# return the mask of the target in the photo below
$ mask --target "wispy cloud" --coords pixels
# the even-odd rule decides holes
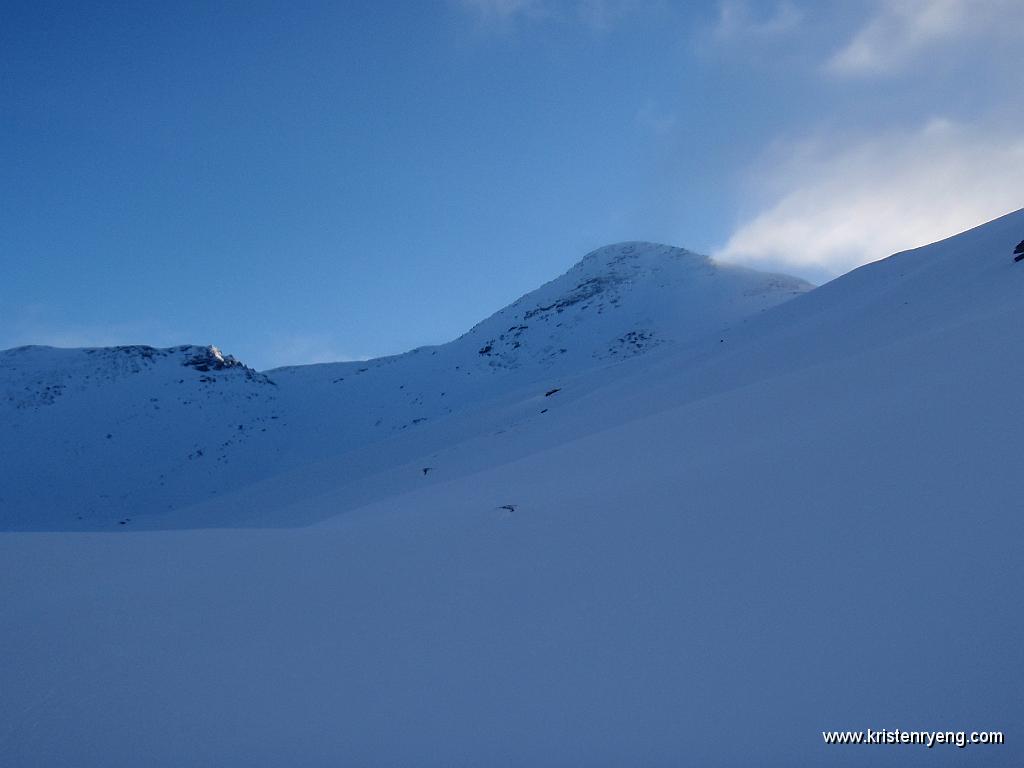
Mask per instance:
[[[481,19],[491,22],[506,22],[518,17],[535,18],[542,18],[550,14],[549,0],[461,0],[461,5],[469,11],[478,14]]]
[[[642,0],[577,0],[576,15],[586,26],[596,30],[604,30],[610,28],[628,14],[637,10],[642,4]]]
[[[650,99],[638,110],[635,119],[638,126],[653,135],[659,137],[669,136],[677,127],[678,119],[676,115],[660,109]]]
[[[718,18],[712,30],[712,37],[719,42],[732,42],[740,40],[773,37],[797,29],[804,16],[797,6],[787,0],[782,0],[769,9],[768,13],[757,13],[752,10],[750,4],[742,0],[722,0],[718,5]]]
[[[354,356],[344,350],[338,342],[331,335],[323,333],[311,333],[307,334],[280,334],[271,337],[260,350],[253,364],[263,369],[268,369],[287,366],[331,362],[344,362],[366,358]]]
[[[849,76],[877,75],[895,71],[941,45],[959,39],[1003,31],[1016,36],[1024,19],[1024,4],[1018,0],[886,0],[877,2],[875,10],[864,26],[857,31],[849,42],[828,60],[827,69],[834,74]]]
[[[182,335],[144,320],[136,323],[114,322],[103,324],[82,323],[66,317],[59,307],[40,303],[14,307],[0,307],[0,316],[5,316],[5,322],[0,330],[0,349],[28,345],[36,345],[60,347],[99,347],[135,344],[144,344],[154,346],[169,346],[182,343]]]
[[[148,345],[159,344],[140,334],[126,329],[104,328],[81,328],[70,327],[61,329],[43,328],[27,331],[23,329],[5,335],[0,342],[0,348],[8,348],[21,346],[34,345],[68,348],[116,346],[134,344],[144,344]]]
[[[625,16],[643,5],[639,0],[458,0],[461,7],[473,14],[485,25],[506,28],[520,22],[546,22],[577,23],[598,31],[606,30]]]
[[[934,120],[915,130],[838,144],[826,138],[776,148],[760,173],[759,187],[767,200],[757,213],[740,225],[715,256],[723,260],[791,270],[815,279],[835,275],[898,251],[936,241],[1024,205],[1019,181],[1024,177],[1024,132],[1007,132],[996,128]]]

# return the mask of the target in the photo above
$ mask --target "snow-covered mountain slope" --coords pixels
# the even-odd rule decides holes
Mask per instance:
[[[718,333],[812,288],[796,278],[712,263],[710,259],[676,247],[632,242],[595,250],[562,275],[484,320],[460,338],[448,344],[417,349],[403,355],[358,363],[340,363],[279,369],[268,372],[278,385],[297,441],[288,447],[288,454],[309,458],[336,454],[347,448],[394,437],[409,429],[506,397],[519,390],[552,389],[566,376],[576,376],[668,346],[678,348]]]
[[[135,509],[163,509],[196,501],[198,496],[238,477],[229,460],[238,447],[273,432],[279,422],[276,387],[266,375],[253,371],[212,347],[185,346],[168,349],[133,346],[92,349],[17,348],[0,352],[0,464],[4,469],[0,489],[0,525],[18,528],[83,527],[128,525]]]
[[[781,376],[812,375],[825,366],[902,344],[912,350],[919,340],[937,339],[950,345],[950,352],[936,361],[959,366],[960,346],[992,345],[995,338],[1012,350],[1014,317],[1020,310],[1021,268],[1008,257],[1021,226],[1021,214],[1013,214],[944,242],[876,262],[726,330],[653,352],[634,365],[602,368],[543,380],[543,387],[531,382],[435,423],[425,421],[412,436],[405,434],[351,453],[302,464],[292,470],[153,522],[159,526],[197,526],[220,517],[255,525],[305,524],[400,493],[412,492],[476,473],[603,430],[677,407],[705,407],[709,399]],[[972,374],[952,367],[930,382],[914,370],[901,371],[914,357],[911,353],[906,363],[882,365],[877,372],[883,378],[901,376],[924,395]],[[1004,325],[963,339],[965,324],[988,322],[999,314]],[[808,397],[809,418],[821,418],[830,405]],[[727,437],[736,427],[722,426]],[[853,376],[842,386],[856,386]]]
[[[1018,729],[1024,719],[1021,591],[1024,587],[1024,477],[1018,467],[1024,412],[1019,318],[1024,305],[1024,264],[1013,264],[1011,251],[1024,235],[1024,210],[946,241],[883,260],[718,333],[667,346],[623,364],[558,375],[559,392],[520,380],[498,397],[344,454],[328,456],[172,514],[201,521],[211,510],[270,521],[318,521],[309,528],[65,533],[0,534],[0,575],[5,619],[0,628],[0,758],[13,765],[401,765],[1014,766],[1024,760]],[[1003,731],[1003,745],[824,745],[821,731]]]
[[[20,529],[107,529],[118,526],[181,525],[171,513],[277,474],[382,442],[403,443],[404,434],[463,411],[532,395],[531,385],[554,387],[564,378],[633,358],[655,348],[677,347],[725,329],[811,288],[797,279],[711,263],[708,258],[674,247],[627,242],[592,252],[564,275],[516,301],[452,343],[371,361],[286,368],[258,374],[211,348],[185,347],[163,350],[141,347],[77,350],[30,347],[0,352],[0,428],[0,463],[10,469],[0,488],[0,527]],[[253,515],[246,509],[226,513],[214,503],[202,517],[190,516],[188,525],[230,525]],[[351,469],[351,480],[381,467],[369,454],[361,457],[365,470]],[[385,455],[405,455],[420,448],[386,448]],[[159,523],[144,520],[159,514]]]

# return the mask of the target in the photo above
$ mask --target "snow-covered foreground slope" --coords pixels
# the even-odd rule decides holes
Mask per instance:
[[[183,525],[178,509],[214,498],[204,517],[191,516],[189,525],[236,525],[258,510],[227,509],[218,501],[224,494],[282,472],[386,442],[389,446],[363,460],[367,467],[409,452],[407,434],[426,430],[455,412],[484,409],[558,386],[562,378],[609,366],[630,367],[636,357],[653,349],[677,348],[730,327],[811,287],[793,278],[714,264],[708,258],[677,248],[641,243],[625,243],[594,251],[563,275],[487,319],[456,341],[394,357],[362,362],[295,367],[257,374],[232,360],[227,366],[214,348],[183,347],[160,351],[145,347],[74,350],[27,347],[0,352],[0,464],[9,470],[0,487],[0,529],[56,530]],[[414,437],[411,444],[445,444],[451,439],[446,425],[434,438]],[[463,420],[463,430],[479,430],[478,419]],[[344,477],[354,479],[361,473],[353,467]]]
[[[222,497],[216,506],[270,522],[318,521],[306,529],[0,534],[0,561],[5,621],[0,624],[0,755],[14,765],[768,765],[1020,765],[1024,699],[1023,612],[1024,475],[1019,471],[1024,361],[1019,354],[1024,268],[1010,257],[1024,230],[1022,211],[952,239],[871,265],[724,332],[678,343],[626,365],[567,374],[550,397],[526,380],[487,408],[468,408],[411,436],[379,441],[359,454],[326,456]],[[823,745],[822,730],[1005,731],[1003,746]],[[205,519],[210,502],[176,513]]]

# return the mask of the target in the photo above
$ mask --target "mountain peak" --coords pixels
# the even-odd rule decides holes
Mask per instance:
[[[491,368],[515,368],[531,361],[549,367],[585,368],[601,361],[631,356],[667,342],[685,341],[710,333],[813,288],[809,283],[789,276],[764,273],[714,262],[708,257],[679,247],[642,241],[619,242],[592,251],[561,276],[527,294],[474,327],[456,343],[470,345]]]
[[[598,248],[586,254],[579,263],[588,265],[603,264],[612,267],[640,263],[654,263],[670,259],[689,259],[701,263],[709,262],[709,258],[683,248],[664,244],[645,241],[623,241]]]
[[[204,347],[190,347],[185,350],[192,354],[182,363],[186,366],[194,368],[202,372],[207,372],[211,370],[220,370],[238,367],[246,368],[246,366],[231,355],[225,356],[218,347],[212,345]]]

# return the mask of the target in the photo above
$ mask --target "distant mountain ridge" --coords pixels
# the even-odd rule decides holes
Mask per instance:
[[[666,245],[630,241],[594,250],[562,275],[490,316],[453,342],[376,360],[288,367],[258,373],[215,347],[186,345],[164,349],[141,346],[83,349],[24,347],[0,352],[0,461],[17,470],[0,489],[0,527],[105,527],[121,525],[140,508],[164,513],[299,465],[401,437],[406,432],[540,382],[549,382],[713,335],[812,288],[800,279],[714,263],[710,258]]]
[[[36,345],[30,345],[0,351],[0,380],[3,386],[2,397],[7,404],[19,408],[51,404],[70,387],[77,389],[94,388],[167,362],[202,373],[230,370],[248,380],[263,383],[271,383],[268,377],[255,371],[229,355],[225,356],[217,347],[188,345],[169,348],[156,348],[144,345],[131,345],[97,348],[58,348]]]

